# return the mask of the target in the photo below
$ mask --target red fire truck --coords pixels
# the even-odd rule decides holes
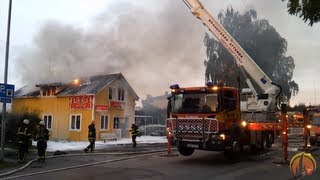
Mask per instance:
[[[226,155],[231,156],[235,155],[241,152],[245,146],[261,150],[272,146],[276,132],[282,129],[282,124],[277,122],[276,118],[272,118],[273,111],[275,106],[275,101],[281,91],[281,87],[272,82],[269,78],[242,48],[232,37],[219,23],[216,19],[211,16],[201,3],[197,0],[184,0],[185,4],[190,8],[192,12],[220,41],[231,54],[244,76],[249,88],[242,89],[241,93],[237,88],[233,87],[225,86],[223,82],[207,82],[205,86],[199,87],[181,87],[177,84],[170,86],[171,91],[171,95],[168,99],[168,114],[167,125],[168,139],[171,145],[176,145],[180,154],[187,156],[192,155],[195,149],[219,151],[224,151]],[[258,94],[251,82],[252,79],[261,89],[262,93]]]

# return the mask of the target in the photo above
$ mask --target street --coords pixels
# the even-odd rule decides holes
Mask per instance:
[[[222,152],[196,151],[192,156],[186,157],[180,155],[171,157],[163,156],[167,153],[164,151],[156,154],[124,155],[91,155],[77,156],[49,159],[43,164],[36,162],[29,167],[22,171],[12,175],[13,179],[47,179],[57,179],[61,180],[66,179],[75,179],[79,180],[84,179],[118,179],[122,180],[131,179],[182,179],[186,180],[191,179],[232,179],[247,180],[260,178],[258,180],[277,179],[294,179],[289,169],[288,165],[279,164],[274,162],[281,161],[282,155],[280,147],[275,147],[270,151],[257,154],[253,154],[248,152],[243,155],[239,161],[233,161],[225,159]],[[303,177],[303,179],[319,179],[320,175],[319,169],[312,177]],[[315,151],[314,154],[319,154],[319,151]],[[320,157],[316,156],[318,163]],[[178,154],[174,150],[173,154]],[[90,163],[92,165],[84,165]]]

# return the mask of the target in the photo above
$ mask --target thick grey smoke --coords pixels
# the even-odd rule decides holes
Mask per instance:
[[[167,90],[170,83],[176,82],[185,83],[181,80],[188,78],[188,82],[192,81],[197,82],[204,82],[204,71],[203,60],[205,51],[203,46],[204,28],[199,21],[194,18],[187,7],[180,1],[162,0],[156,5],[159,7],[148,8],[137,3],[126,3],[114,4],[108,7],[106,11],[96,17],[88,28],[82,29],[52,21],[44,24],[34,38],[34,47],[28,49],[18,57],[19,65],[17,63],[17,69],[21,75],[23,83],[43,83],[69,80],[81,76],[86,76],[122,72],[127,79],[141,98],[146,94],[158,95],[162,94]]]

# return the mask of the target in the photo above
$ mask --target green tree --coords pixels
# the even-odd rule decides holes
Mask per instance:
[[[29,119],[30,123],[29,126],[31,130],[33,138],[34,138],[36,132],[35,130],[38,124],[41,120],[39,117],[40,116],[36,113],[18,113],[8,112],[6,115],[6,126],[5,139],[6,143],[11,143],[15,144],[16,143],[17,133],[18,128],[21,124],[24,119]],[[0,116],[0,123],[2,119]]]
[[[271,26],[267,20],[263,19],[257,19],[257,15],[256,11],[251,9],[242,14],[233,10],[233,8],[229,8],[224,12],[220,13],[218,16],[220,22],[231,35],[253,59],[256,63],[271,79],[275,83],[281,85],[283,90],[278,100],[282,103],[286,103],[290,100],[292,95],[296,95],[299,90],[298,85],[292,80],[293,72],[295,67],[294,60],[291,56],[286,56],[285,54],[287,50],[287,41],[279,35],[275,28]],[[206,48],[207,60],[205,61],[206,71],[205,75],[207,81],[224,80],[228,85],[237,86],[237,79],[236,77],[240,75],[239,70],[233,58],[220,42],[206,34],[204,40],[204,44]],[[242,88],[245,83],[243,79],[241,80]]]
[[[309,25],[312,26],[314,22],[315,23],[320,21],[320,1],[318,0],[288,0],[288,1],[287,4],[288,12],[289,14],[298,16],[304,20],[305,22],[309,21]],[[287,1],[287,0],[281,0],[283,1]]]

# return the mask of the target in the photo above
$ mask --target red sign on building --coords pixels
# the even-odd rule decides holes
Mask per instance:
[[[71,96],[73,97],[69,97],[69,101],[70,109],[73,110],[88,110],[92,109],[92,101],[93,97],[91,96]]]
[[[102,112],[103,111],[107,111],[108,110],[108,106],[106,105],[95,105],[95,111]]]
[[[124,102],[114,101],[110,101],[109,104],[110,109],[111,108],[115,108],[124,109],[125,102],[124,104]]]

